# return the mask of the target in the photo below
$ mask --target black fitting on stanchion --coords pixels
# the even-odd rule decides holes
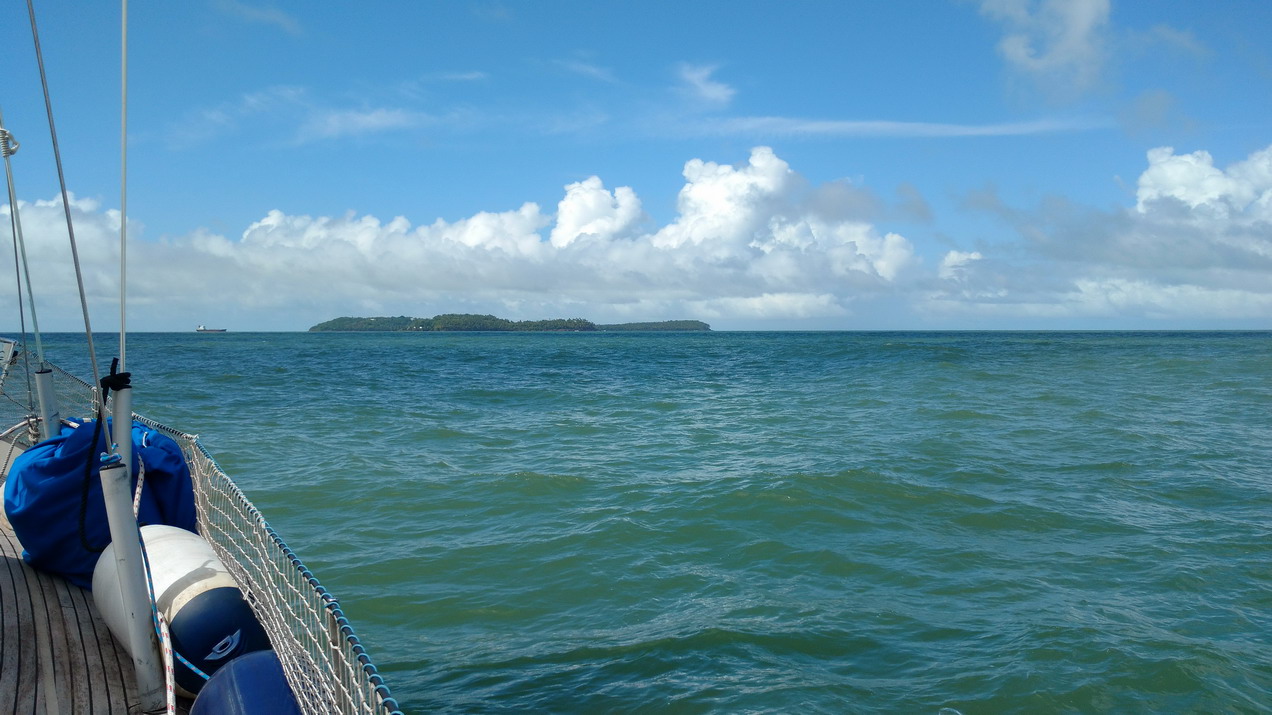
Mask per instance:
[[[111,390],[117,391],[131,387],[131,372],[118,372],[119,360],[117,357],[112,359],[110,373],[100,379],[100,384],[103,390],[102,397],[103,405],[105,402],[106,398]]]

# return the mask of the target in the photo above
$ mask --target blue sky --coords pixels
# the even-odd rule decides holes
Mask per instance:
[[[1148,2],[1023,0],[855,2],[625,2],[269,3],[211,0],[185,3],[134,3],[129,28],[129,328],[186,331],[198,322],[241,330],[296,330],[335,316],[488,312],[511,318],[584,317],[603,322],[697,317],[721,329],[1272,328],[1272,4],[1250,0]],[[58,127],[96,329],[116,327],[119,183],[119,8],[64,0],[36,6]],[[4,124],[23,144],[12,162],[43,328],[71,330],[80,326],[26,14],[19,6],[0,25]]]

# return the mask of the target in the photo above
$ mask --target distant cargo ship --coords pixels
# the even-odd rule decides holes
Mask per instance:
[[[208,328],[204,325],[200,325],[196,328],[196,332],[201,333],[223,333],[227,330],[223,328]]]

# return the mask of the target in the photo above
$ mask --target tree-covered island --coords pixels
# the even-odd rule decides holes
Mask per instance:
[[[395,317],[341,317],[312,326],[309,332],[437,332],[441,331],[462,332],[488,331],[493,332],[551,332],[622,331],[710,331],[708,323],[694,320],[680,320],[615,324],[596,324],[583,318],[555,319],[532,321],[513,321],[490,315],[460,314],[443,314],[431,318]]]

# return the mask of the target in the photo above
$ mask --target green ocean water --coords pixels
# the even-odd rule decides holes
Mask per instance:
[[[912,712],[916,713],[1081,712],[1272,712],[1272,333],[828,333],[664,334],[141,334],[128,338],[137,412],[201,435],[207,447],[342,605],[406,712]],[[82,364],[76,337],[52,336],[49,357],[70,368]]]

